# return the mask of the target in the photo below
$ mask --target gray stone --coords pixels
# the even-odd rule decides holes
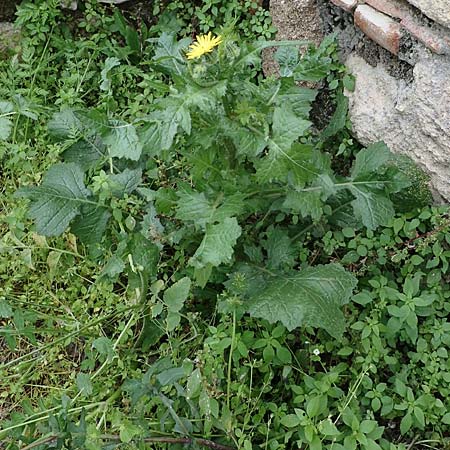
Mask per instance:
[[[5,53],[9,51],[15,51],[19,47],[20,41],[20,31],[12,23],[6,22],[0,22],[0,56]]]
[[[408,0],[410,3],[418,8],[426,15],[433,20],[440,24],[445,26],[450,27],[450,0]]]
[[[355,54],[350,55],[347,61],[347,65],[356,78],[356,90],[352,93],[347,93],[350,100],[350,115],[353,126],[353,132],[358,140],[365,145],[378,141],[384,141],[392,151],[408,155],[431,175],[433,190],[445,199],[450,201],[450,59],[437,55],[433,55],[424,52],[414,68],[414,79],[412,83],[392,77],[381,64],[373,68],[363,59]]]

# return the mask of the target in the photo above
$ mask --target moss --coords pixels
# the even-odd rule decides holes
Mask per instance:
[[[430,177],[422,169],[417,166],[411,158],[403,155],[397,155],[391,163],[395,166],[411,181],[411,185],[400,192],[393,195],[392,198],[398,212],[406,212],[432,204],[433,200],[432,194],[429,187]]]

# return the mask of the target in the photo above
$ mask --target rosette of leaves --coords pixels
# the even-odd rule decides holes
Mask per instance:
[[[337,338],[343,332],[345,321],[340,308],[349,301],[356,279],[336,264],[308,268],[300,264],[295,253],[297,239],[304,229],[322,221],[344,223],[374,229],[389,222],[395,212],[389,196],[407,186],[408,182],[394,166],[386,164],[392,155],[382,142],[359,152],[347,178],[332,172],[328,154],[321,149],[321,138],[312,132],[309,112],[317,91],[297,86],[299,81],[321,81],[341,67],[333,60],[334,42],[327,38],[317,50],[310,47],[300,58],[297,42],[261,42],[239,45],[225,36],[217,50],[189,63],[184,55],[189,39],[177,41],[175,35],[164,32],[155,44],[151,65],[164,74],[170,84],[169,93],[155,101],[147,115],[130,122],[91,111],[66,110],[55,113],[48,129],[63,146],[62,162],[50,169],[40,186],[20,189],[20,194],[30,199],[30,216],[35,220],[37,232],[51,237],[69,229],[90,247],[102,248],[101,255],[110,255],[102,275],[113,279],[126,269],[144,291],[148,280],[156,278],[158,260],[171,270],[176,266],[177,275],[190,277],[201,290],[210,282],[209,296],[213,298],[220,293],[230,274],[232,280],[239,272],[245,279],[245,287],[236,291],[250,314],[272,321],[279,320],[290,329],[303,325],[322,327]],[[261,49],[273,46],[279,46],[277,56],[281,69],[281,78],[261,80],[253,75],[261,64]],[[335,125],[327,131],[327,140],[339,130]],[[268,247],[260,238],[265,234],[273,237]]]

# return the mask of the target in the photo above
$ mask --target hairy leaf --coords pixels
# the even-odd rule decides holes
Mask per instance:
[[[177,42],[175,33],[171,33],[163,32],[159,38],[157,44],[154,57],[153,58],[162,69],[168,74],[181,76],[185,72],[186,68],[184,60],[182,56],[182,51],[187,48],[191,41],[188,37]]]
[[[374,229],[381,225],[387,225],[394,215],[395,213],[392,202],[382,191],[374,191],[362,185],[353,185],[350,190],[356,198],[352,203],[355,215],[359,218],[366,227],[373,230]]]
[[[106,230],[110,215],[109,211],[105,208],[95,205],[88,204],[82,206],[80,215],[76,217],[70,227],[72,233],[76,235],[83,244],[90,246],[100,243]]]
[[[292,82],[288,82],[288,80],[283,80],[280,87],[280,90],[277,96],[276,101],[277,105],[281,107],[289,105],[297,116],[307,119],[312,106],[312,103],[315,99],[317,95],[317,91],[311,89],[298,87]]]
[[[209,264],[213,266],[218,266],[223,263],[229,263],[233,254],[234,245],[241,234],[241,228],[238,224],[236,218],[227,218],[222,222],[215,225],[207,225],[204,237],[200,245],[190,261],[190,264],[197,268],[202,268]]]
[[[25,188],[20,189],[17,194],[30,199],[29,215],[35,220],[37,233],[47,236],[57,236],[63,233],[68,226],[72,219],[80,213],[80,207],[85,204],[90,203],[87,199],[91,193],[84,185],[84,175],[82,170],[78,165],[71,163],[62,163],[52,166],[44,177],[41,185],[37,187]]]
[[[281,47],[277,50],[275,54],[275,58],[279,65],[280,69],[280,77],[291,77],[299,61],[299,50],[297,46],[292,46],[290,47]]]
[[[297,186],[302,187],[304,184],[313,179],[319,174],[313,163],[313,156],[311,146],[302,144],[294,144],[291,148],[286,151],[279,154],[270,153],[266,156],[255,163],[257,171],[257,178],[259,182],[266,182],[274,180],[279,181],[286,182],[288,174],[290,173]]]
[[[177,203],[177,210],[176,217],[181,220],[186,221],[191,221],[200,227],[204,228],[206,224],[221,222],[227,218],[238,215],[245,209],[245,195],[241,194],[235,194],[224,198],[221,194],[216,201],[211,201],[206,198],[205,194],[192,191],[185,191],[177,192],[179,199]]]
[[[9,139],[13,124],[11,120],[7,117],[0,117],[0,140],[5,140]]]
[[[140,158],[142,151],[142,145],[139,140],[135,127],[131,124],[118,120],[112,120],[110,123],[110,127],[108,132],[104,137],[104,142],[109,148],[110,156],[120,158],[125,158],[136,161]]]
[[[328,125],[322,132],[320,137],[323,141],[335,135],[345,127],[346,122],[347,118],[349,99],[341,93],[337,97],[337,102],[336,109],[332,116]]]
[[[52,117],[48,124],[48,130],[51,135],[59,140],[67,139],[83,129],[82,121],[77,116],[76,112],[70,109],[66,109],[55,113]]]
[[[112,191],[115,196],[120,197],[124,196],[126,194],[131,194],[138,187],[142,180],[142,169],[126,169],[121,172],[117,174],[111,175],[109,177],[112,183]]]
[[[211,206],[204,193],[200,193],[192,191],[182,191],[177,193],[178,197],[176,217],[183,221],[193,221],[200,226],[203,227],[209,222],[213,212],[213,208]]]
[[[62,157],[66,163],[71,163],[69,162],[75,163],[80,166],[83,170],[87,170],[95,165],[99,160],[104,158],[107,154],[107,150],[100,136],[96,135],[92,135],[78,141],[71,145],[63,152]]]
[[[357,154],[351,171],[351,175],[354,180],[369,176],[389,161],[391,154],[387,145],[383,142],[378,142],[362,150]]]
[[[283,207],[288,208],[304,217],[310,216],[314,220],[318,220],[322,216],[323,210],[323,203],[321,199],[321,191],[307,191],[303,192],[289,191],[283,204]]]
[[[175,283],[164,292],[164,301],[168,308],[172,311],[177,312],[181,310],[189,294],[190,289],[191,285],[191,281],[188,277],[184,277]]]
[[[296,253],[297,255],[296,247],[288,235],[287,232],[279,228],[276,228],[269,231],[267,240],[264,244],[267,254],[267,268],[271,270],[286,268],[290,269],[294,264]]]
[[[311,122],[299,117],[288,107],[276,107],[273,116],[273,136],[271,142],[269,142],[269,148],[276,154],[282,153],[288,151],[295,140],[299,137],[303,135],[306,130],[310,127]]]
[[[248,302],[248,311],[252,316],[265,319],[272,323],[279,321],[290,330],[303,326],[310,326],[323,328],[331,335],[336,338],[340,338],[345,328],[345,319],[340,307],[348,302],[357,282],[355,277],[336,264],[331,264],[323,266],[310,267],[292,275],[273,274],[263,276],[264,283],[261,287],[261,277],[259,281],[261,288],[251,296]]]

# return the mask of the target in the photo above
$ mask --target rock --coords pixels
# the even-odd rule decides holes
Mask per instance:
[[[354,53],[347,60],[347,65],[356,78],[356,88],[354,92],[348,93],[350,113],[354,136],[365,145],[378,141],[384,141],[392,151],[408,155],[431,175],[434,192],[450,201],[450,79],[450,59],[424,51],[414,68],[414,79],[412,83],[392,77],[381,64],[373,67]]]
[[[0,56],[10,51],[15,51],[19,47],[20,41],[20,31],[12,23],[6,22],[0,22]]]
[[[447,27],[450,27],[450,7],[449,0],[408,0],[411,4],[415,6],[423,12],[427,16],[438,23]]]
[[[314,45],[319,45],[323,37],[323,26],[317,7],[316,0],[270,0],[270,10],[272,17],[273,24],[278,30],[276,40],[306,40],[311,41]],[[274,49],[266,49],[263,54],[263,68],[264,72],[267,76],[275,74],[278,74],[278,66],[273,57]]]

